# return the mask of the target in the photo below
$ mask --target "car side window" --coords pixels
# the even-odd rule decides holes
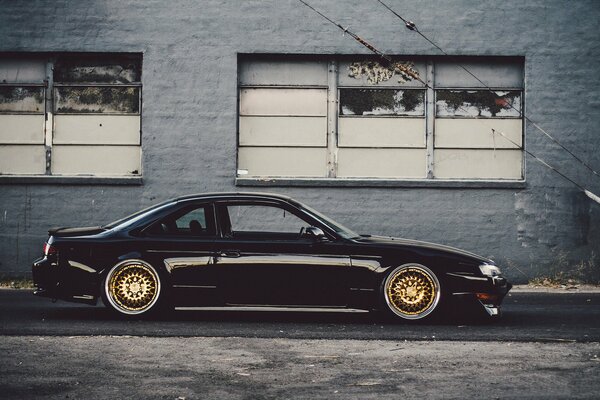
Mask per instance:
[[[277,207],[264,205],[236,205],[227,205],[227,210],[231,224],[231,235],[235,237],[262,238],[269,236],[276,239],[298,238],[302,228],[311,225],[285,209]]]
[[[192,237],[198,237],[215,236],[215,226],[211,207],[204,205],[200,206],[187,207],[172,214],[162,219],[156,223],[150,228],[149,233],[153,235],[165,236]]]
[[[175,220],[175,223],[178,229],[184,230],[190,228],[190,223],[193,227],[196,224],[192,221],[197,221],[204,230],[207,225],[206,222],[206,215],[204,207],[194,209]]]

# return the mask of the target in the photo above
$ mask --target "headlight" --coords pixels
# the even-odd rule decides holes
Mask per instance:
[[[483,275],[491,277],[500,276],[501,276],[501,271],[497,266],[493,265],[485,264],[483,264],[478,267]]]

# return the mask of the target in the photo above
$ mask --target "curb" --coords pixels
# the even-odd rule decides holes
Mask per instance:
[[[596,294],[600,294],[600,286],[590,285],[576,285],[570,286],[548,287],[539,286],[523,285],[514,285],[509,293],[553,293],[560,294],[579,293]]]

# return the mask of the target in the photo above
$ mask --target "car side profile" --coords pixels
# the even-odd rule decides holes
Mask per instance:
[[[462,250],[420,241],[358,234],[311,208],[286,196],[258,193],[210,193],[184,196],[161,203],[117,221],[99,227],[50,229],[43,256],[33,263],[32,269],[36,295],[76,302],[96,304],[100,297],[105,305],[120,315],[137,316],[172,307],[261,306],[346,308],[368,310],[381,310],[400,320],[420,320],[451,309],[478,310],[489,316],[500,316],[500,303],[511,287],[493,261]]]

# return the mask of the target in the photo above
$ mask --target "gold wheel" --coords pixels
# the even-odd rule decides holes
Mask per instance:
[[[106,297],[111,306],[118,311],[125,314],[140,314],[150,309],[157,301],[160,291],[160,281],[157,272],[149,265],[139,260],[128,260],[115,266],[109,273],[106,280],[105,287]]]
[[[384,287],[385,293],[385,300],[392,312],[401,317],[407,319],[418,319],[423,318],[431,313],[437,305],[440,295],[440,287],[439,282],[433,272],[424,266],[416,264],[409,264],[398,268],[391,273],[386,280]]]

